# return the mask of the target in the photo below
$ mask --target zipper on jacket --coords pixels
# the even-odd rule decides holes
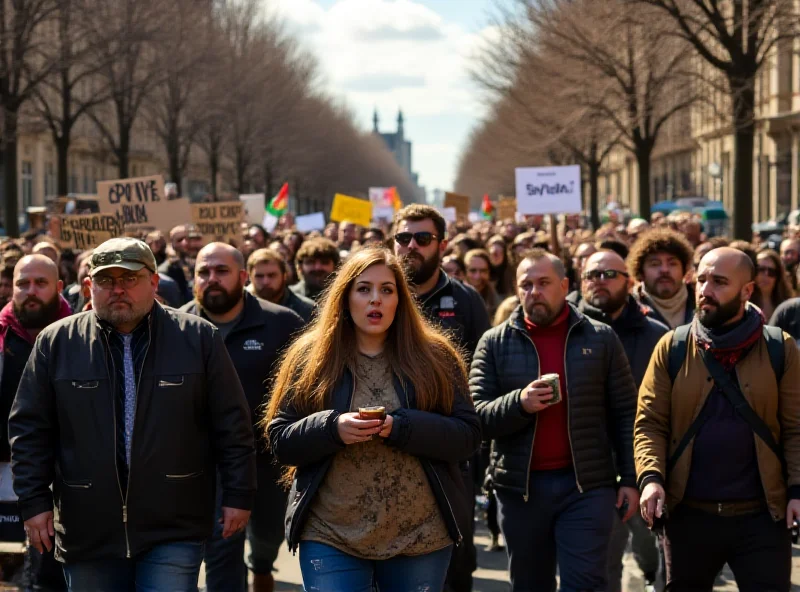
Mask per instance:
[[[568,330],[565,342],[564,355],[564,371],[567,411],[567,417],[568,423],[567,427],[568,439],[570,443],[570,450],[573,463],[576,484],[580,493],[584,493],[582,487],[579,481],[577,464],[575,460],[574,451],[571,435],[571,419],[569,398],[568,394],[569,390],[568,383],[567,358],[567,352],[570,334],[572,330],[580,321],[571,325]]]
[[[441,491],[446,501],[454,524],[456,528],[456,532],[458,533],[458,537],[456,541],[456,546],[462,545],[463,541],[463,537],[460,530],[455,514],[446,492],[437,473],[435,469],[429,461],[425,461],[429,463],[428,464],[429,468],[434,475],[439,485]]]
[[[152,337],[152,326],[148,326],[148,342],[145,351],[141,368],[139,374],[139,379],[136,386],[133,415],[134,419],[134,424],[131,435],[131,460],[128,467],[128,475],[123,508],[123,521],[125,524],[125,530],[127,553],[127,558],[131,558],[129,535],[127,525],[127,501],[129,494],[132,472],[133,446],[135,431],[135,426],[136,414],[138,406],[139,393],[144,366],[146,362]],[[147,323],[150,324],[149,318]]]
[[[523,497],[525,502],[527,503],[529,499],[529,485],[533,450],[535,442],[535,437],[538,426],[538,415],[534,415],[534,424],[533,437],[530,448],[529,459],[527,466],[526,472],[525,493]],[[539,354],[533,341],[528,334],[527,331],[522,332],[531,344],[536,355],[540,375],[541,373],[541,364]]]

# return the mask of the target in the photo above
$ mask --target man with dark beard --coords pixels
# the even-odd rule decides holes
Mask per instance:
[[[398,211],[395,215],[392,232],[394,251],[403,261],[423,312],[432,321],[453,335],[455,345],[465,354],[468,363],[471,359],[480,338],[491,326],[486,308],[482,298],[473,288],[447,276],[440,264],[447,245],[445,220],[435,208],[426,205],[412,204]],[[465,543],[455,548],[447,578],[447,588],[453,592],[472,591],[472,573],[476,567],[476,554],[473,542],[473,532],[463,533]],[[463,475],[469,492],[473,493],[473,486],[481,487],[484,475],[478,470],[478,462],[473,462],[469,473]],[[474,494],[467,503],[474,506]]]
[[[661,337],[669,331],[667,326],[645,315],[640,306],[630,294],[630,282],[624,260],[615,252],[602,250],[588,257],[584,265],[581,284],[582,298],[577,307],[579,311],[591,318],[610,325],[620,339],[628,359],[637,389],[641,383],[653,351]],[[635,558],[648,584],[655,584],[659,576],[660,558],[656,540],[641,517],[637,513],[624,525],[616,515],[609,545],[608,592],[617,592],[621,591],[622,559],[630,534]],[[658,590],[664,587],[659,583]]]
[[[250,407],[254,428],[269,391],[273,366],[294,335],[303,327],[303,320],[289,309],[255,297],[243,289],[247,279],[244,257],[237,249],[223,243],[211,243],[202,249],[197,256],[194,281],[194,301],[183,307],[182,311],[199,315],[216,325],[222,335],[243,387]],[[257,471],[258,490],[251,518],[246,533],[250,546],[247,564],[254,574],[253,592],[272,592],[274,584],[271,571],[284,537],[283,519],[287,493],[277,482],[281,475],[281,467],[275,465],[265,443],[256,429]],[[222,530],[219,525],[205,547],[207,591],[244,592],[247,588],[247,572],[244,561],[245,532],[226,539],[221,538]],[[221,499],[217,499],[217,511],[219,515]]]
[[[733,248],[724,247],[710,251],[699,263],[696,288],[697,308],[693,322],[664,337],[657,346],[641,386],[634,432],[634,450],[643,517],[650,525],[663,517],[668,507],[668,519],[663,522],[663,540],[669,590],[711,590],[717,575],[727,561],[741,590],[789,590],[792,557],[790,529],[794,520],[800,518],[800,361],[795,341],[787,334],[766,326],[760,311],[748,303],[754,289],[755,269],[749,256]]]
[[[340,253],[335,243],[327,239],[320,237],[304,241],[297,252],[296,259],[300,281],[289,288],[295,293],[316,301],[327,285],[330,278],[335,272],[340,262]]]
[[[287,284],[289,271],[288,265],[278,252],[271,249],[257,249],[247,260],[247,270],[251,282],[245,289],[253,295],[265,300],[278,304],[296,312],[306,323],[310,322],[315,306],[314,301],[292,291]]]
[[[31,353],[36,337],[41,330],[52,323],[71,314],[68,304],[60,296],[63,284],[58,278],[58,268],[52,260],[43,255],[30,255],[21,259],[14,268],[12,300],[0,312],[0,396],[0,462],[6,463],[11,459],[8,434],[8,418],[25,365]],[[52,551],[42,554],[29,545],[26,549],[26,561],[29,584],[34,587],[50,590],[65,590],[66,586],[60,565],[55,560]]]

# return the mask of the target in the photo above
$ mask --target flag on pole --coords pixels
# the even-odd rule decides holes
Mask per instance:
[[[488,220],[491,219],[492,215],[494,211],[494,207],[490,199],[488,194],[484,194],[481,209],[481,214],[483,218]]]
[[[403,207],[403,203],[400,198],[396,187],[391,187],[392,195],[392,205],[396,213],[399,210]]]
[[[279,218],[286,212],[288,203],[289,187],[286,181],[280,189],[278,193],[274,196],[266,207],[266,212],[274,217]]]

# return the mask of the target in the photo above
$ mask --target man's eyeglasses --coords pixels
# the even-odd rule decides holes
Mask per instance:
[[[434,239],[438,240],[438,236],[430,232],[418,232],[414,233],[408,232],[402,232],[394,235],[393,240],[402,246],[408,246],[413,238],[418,245],[422,247],[428,246]]]
[[[106,290],[111,290],[118,284],[125,290],[131,289],[137,286],[142,276],[135,274],[126,274],[116,278],[105,275],[92,277],[92,281],[99,289]]]
[[[582,276],[584,280],[593,281],[615,279],[620,276],[628,278],[629,274],[625,272],[611,269],[606,270],[593,270],[584,272]]]
[[[765,266],[757,266],[757,274],[765,274],[771,278],[776,278],[778,275],[778,271],[776,268]]]

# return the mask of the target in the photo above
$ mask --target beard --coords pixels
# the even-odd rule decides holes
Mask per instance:
[[[115,327],[126,324],[136,324],[149,313],[153,305],[152,301],[147,301],[140,303],[134,303],[123,296],[112,301],[108,301],[101,306],[92,299],[92,307],[98,318],[107,322]],[[129,306],[120,308],[112,308],[112,305],[120,302],[126,303]]]
[[[628,297],[627,288],[624,287],[616,293],[613,293],[609,290],[605,293],[597,291],[589,293],[587,300],[591,305],[607,314],[611,314],[620,310],[626,304]]]
[[[214,286],[208,287],[200,297],[199,302],[200,306],[207,311],[213,314],[224,314],[230,311],[240,302],[243,297],[243,285],[241,281],[237,281],[237,283],[231,291],[227,291],[221,286]]]
[[[647,293],[661,299],[669,299],[676,295],[683,286],[683,282],[679,281],[676,282],[672,276],[668,275],[660,275],[655,282],[645,282],[645,286]]]
[[[307,272],[303,272],[302,277],[308,287],[312,289],[312,291],[321,291],[326,287],[328,280],[332,274],[322,270],[314,270]]]
[[[709,329],[714,329],[722,326],[733,318],[740,312],[742,304],[737,297],[725,303],[720,303],[717,301],[709,298],[705,298],[695,311],[695,315],[703,326]],[[702,304],[711,304],[715,307],[707,311],[701,308]]]
[[[535,325],[545,327],[551,325],[561,312],[563,306],[557,310],[554,310],[546,301],[538,301],[533,303],[529,308],[526,304],[525,312],[528,319]]]
[[[262,299],[274,302],[278,299],[276,298],[283,293],[285,288],[285,284],[284,286],[278,289],[267,286],[263,287],[260,291],[254,291],[257,296]]]
[[[58,293],[49,301],[45,302],[34,296],[29,296],[19,307],[16,302],[13,305],[13,311],[22,326],[27,329],[43,329],[52,323],[58,320],[60,308],[60,301]],[[35,309],[27,309],[26,305],[31,302],[39,303],[39,308]]]
[[[434,274],[440,265],[440,256],[438,250],[432,256],[427,259],[417,252],[412,251],[402,257],[402,260],[407,276],[413,284],[418,286],[428,281]]]

